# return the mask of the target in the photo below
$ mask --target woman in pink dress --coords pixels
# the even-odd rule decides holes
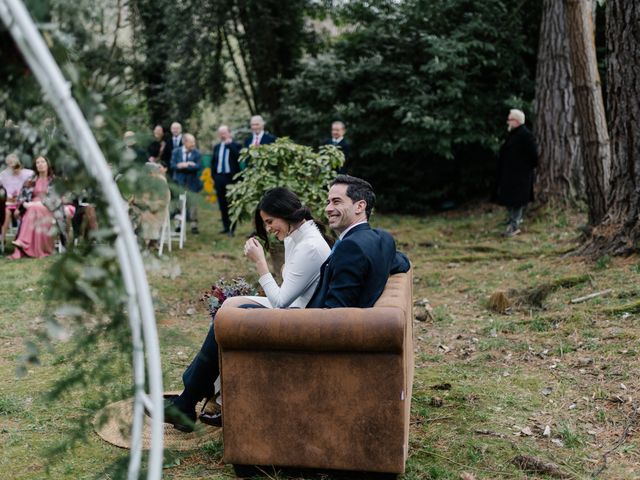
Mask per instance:
[[[56,231],[56,221],[53,213],[48,206],[49,202],[47,197],[53,177],[50,161],[45,156],[38,156],[35,162],[36,172],[25,184],[18,199],[19,209],[23,212],[19,230],[16,240],[12,242],[16,247],[15,252],[8,258],[15,259],[27,256],[36,258],[50,255],[54,248],[54,235]]]
[[[12,222],[12,218],[17,207],[17,198],[25,182],[34,175],[34,171],[23,167],[17,155],[13,154],[9,154],[5,161],[7,168],[0,172],[0,187],[4,188],[6,192],[5,213],[4,222],[2,223],[1,232],[2,238],[4,239],[7,231]]]

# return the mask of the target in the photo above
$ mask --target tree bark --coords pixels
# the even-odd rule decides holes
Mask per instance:
[[[640,128],[640,17],[640,5],[636,2],[629,2],[625,0],[606,0],[607,77],[608,90],[607,101],[609,111],[612,159],[611,188],[608,205],[608,210],[603,222],[594,229],[591,240],[586,246],[585,250],[593,255],[610,254],[626,254],[638,251],[640,244]]]
[[[241,92],[250,113],[253,115],[257,113],[255,105],[246,87],[245,79],[236,61],[236,54],[232,46],[226,31],[226,27],[224,25],[220,27],[221,36],[224,40],[232,66],[237,78],[237,84]],[[247,71],[245,67],[245,74]]]
[[[610,175],[611,154],[600,81],[597,65],[593,22],[592,17],[592,5],[590,0],[565,0],[567,28],[573,74],[573,80],[577,114],[580,119],[581,144],[586,182],[587,203],[589,208],[589,225],[598,225],[605,215]]]
[[[536,117],[534,132],[537,138],[540,154],[537,172],[536,199],[543,203],[564,204],[572,203],[578,198],[584,195],[584,177],[582,169],[579,128],[572,82],[572,72],[566,28],[565,11],[564,3],[556,0],[544,0],[539,43],[536,78],[536,92],[534,106]]]

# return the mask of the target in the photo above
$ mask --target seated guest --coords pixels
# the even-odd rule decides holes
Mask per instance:
[[[331,126],[331,138],[324,142],[325,145],[334,145],[340,149],[344,153],[345,161],[343,165],[337,172],[341,174],[346,173],[346,168],[350,153],[350,146],[346,139],[344,138],[346,131],[344,123],[340,121],[334,121]]]
[[[11,224],[13,217],[16,212],[17,204],[17,198],[25,182],[34,175],[34,171],[23,167],[16,154],[9,154],[6,158],[5,162],[7,167],[0,174],[0,186],[6,191],[5,206],[3,213],[4,220],[1,224],[1,234],[4,241],[6,233]]]
[[[58,234],[64,236],[66,230],[65,209],[59,196],[55,195],[51,187],[54,179],[54,175],[49,159],[43,156],[38,156],[35,161],[36,172],[30,179],[26,181],[17,199],[19,209],[21,213],[21,220],[17,238],[12,242],[16,248],[14,252],[9,258],[16,259],[27,256],[36,258],[50,255],[53,251],[54,245],[54,236]],[[55,228],[57,223],[57,232]]]
[[[128,157],[129,156],[128,160],[131,160],[142,164],[147,161],[147,155],[145,151],[138,145],[136,136],[135,132],[131,131],[127,131],[124,133],[125,151]]]
[[[320,267],[318,283],[307,303],[309,289],[305,289],[303,302],[307,308],[372,307],[382,293],[390,274],[409,271],[410,265],[407,258],[396,250],[394,241],[389,233],[369,227],[368,220],[375,202],[375,195],[370,184],[362,179],[341,174],[334,181],[329,191],[327,206],[325,210],[330,226],[339,236],[332,252]],[[184,389],[180,396],[168,403],[165,408],[165,420],[179,429],[186,431],[193,430],[196,417],[195,406],[203,398],[212,396],[214,387],[213,381],[219,374],[218,349],[212,325],[199,353],[183,375]],[[266,221],[272,217],[262,215],[267,227],[277,234],[288,230],[287,222]],[[208,423],[222,425],[221,414],[208,417]],[[225,302],[222,308],[237,305],[239,300],[229,303]],[[249,255],[254,245],[248,244],[246,248]],[[281,301],[274,293],[274,300]],[[288,260],[285,251],[285,266]],[[259,252],[255,258],[261,259]],[[282,295],[282,287],[277,294]]]
[[[159,164],[150,162],[145,165],[146,174],[138,178],[134,196],[129,201],[135,229],[146,248],[155,248],[159,241],[171,196],[163,167]]]
[[[197,193],[201,191],[203,187],[201,180],[199,178],[199,172],[201,165],[201,153],[196,147],[196,138],[191,134],[187,133],[182,136],[183,143],[182,147],[173,150],[171,165],[171,169],[173,172],[173,180],[179,185],[192,192]],[[188,221],[191,221],[191,233],[195,234],[199,233],[198,227],[197,208],[195,201],[192,198],[188,199],[187,212]]]

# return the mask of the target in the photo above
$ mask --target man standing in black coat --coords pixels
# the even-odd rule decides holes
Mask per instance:
[[[227,186],[233,183],[233,177],[240,171],[239,164],[239,158],[241,147],[238,143],[234,142],[229,127],[225,125],[221,125],[218,130],[218,134],[220,142],[213,147],[212,160],[212,172],[217,199],[223,223],[223,230],[219,233],[233,236],[234,226],[230,223],[227,198],[226,199]]]
[[[524,125],[525,115],[521,110],[511,109],[507,121],[509,135],[500,149],[499,153],[497,175],[497,197],[498,203],[506,207],[508,212],[508,225],[503,235],[511,237],[520,233],[519,227],[522,220],[525,206],[534,199],[533,189],[534,179],[534,171],[538,162],[538,155],[536,141],[531,131]]]

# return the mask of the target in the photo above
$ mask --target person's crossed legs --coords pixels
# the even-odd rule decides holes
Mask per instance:
[[[215,391],[214,383],[219,374],[219,366],[218,347],[215,337],[215,317],[199,352],[182,376],[184,387],[183,392],[177,397],[165,403],[165,422],[173,424],[178,430],[187,431],[193,431],[196,418],[196,405],[201,399],[214,397]],[[223,307],[258,308],[264,308],[263,306],[245,297],[232,297],[224,301]],[[209,415],[208,423],[217,426],[222,426],[222,415]]]

